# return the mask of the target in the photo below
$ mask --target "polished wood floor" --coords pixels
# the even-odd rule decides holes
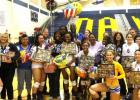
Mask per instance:
[[[15,76],[13,81],[14,91],[14,100],[17,100],[18,95],[17,86],[18,82],[17,84],[17,75],[15,72]],[[62,84],[63,80],[62,73],[60,76],[60,94],[61,100],[63,100],[64,97],[63,92],[63,82]],[[25,100],[26,100],[27,92],[25,88],[22,93],[22,99]],[[44,98],[44,100],[49,100],[50,96],[49,98],[49,95],[45,95]],[[47,84],[48,90],[46,91],[49,91],[49,85],[47,80]],[[71,81],[69,87],[70,89],[71,91]],[[69,71],[68,72],[69,74]],[[32,82],[33,84],[33,81]]]

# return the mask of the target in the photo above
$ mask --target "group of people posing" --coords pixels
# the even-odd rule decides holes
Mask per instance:
[[[130,71],[140,71],[140,36],[135,29],[130,29],[125,39],[121,32],[114,32],[111,34],[104,32],[103,42],[98,42],[94,34],[87,30],[83,34],[79,34],[76,38],[71,32],[68,32],[66,27],[62,25],[55,33],[54,31],[53,37],[49,37],[49,32],[47,28],[44,29],[42,33],[37,34],[34,38],[34,44],[31,43],[29,37],[25,34],[19,37],[19,43],[15,44],[10,43],[10,38],[9,34],[5,33],[0,34],[0,52],[1,56],[0,79],[0,85],[1,99],[6,99],[6,92],[8,96],[8,100],[13,100],[13,87],[12,83],[16,68],[17,68],[18,90],[18,100],[22,100],[22,92],[24,88],[24,82],[26,83],[27,95],[27,100],[43,100],[43,94],[50,95],[50,99],[56,99],[60,100],[60,73],[62,73],[63,79],[64,99],[69,100],[71,94],[73,100],[86,100],[88,94],[90,99],[97,100],[102,98],[102,92],[106,92],[106,100],[119,100],[124,98],[125,100],[129,99],[138,100],[140,99],[139,89],[140,87],[135,85],[127,85],[126,76],[128,72],[125,69],[126,66],[121,63],[123,63],[122,58],[125,57],[133,57],[134,59],[131,66],[129,67]],[[100,64],[114,64],[114,75],[107,77],[98,77],[98,69]],[[46,87],[47,76],[49,80],[49,92],[47,92],[47,85]],[[71,81],[72,89],[70,93],[69,86],[69,82]],[[90,81],[87,87],[87,80],[91,80]],[[34,82],[32,86],[32,75]],[[70,73],[66,72],[69,68]]]

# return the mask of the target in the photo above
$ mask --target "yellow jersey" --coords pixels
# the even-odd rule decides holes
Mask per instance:
[[[120,86],[119,84],[119,80],[117,79],[121,79],[125,78],[125,73],[121,64],[115,61],[113,61],[114,66],[115,68],[114,67],[115,71],[115,78],[114,79],[110,78],[106,78],[105,81],[106,85],[110,88],[114,88]]]

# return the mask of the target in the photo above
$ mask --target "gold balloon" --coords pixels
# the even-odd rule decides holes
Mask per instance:
[[[73,2],[72,5],[75,6],[73,7],[77,9],[77,14],[80,14],[82,10],[82,5],[78,2]]]

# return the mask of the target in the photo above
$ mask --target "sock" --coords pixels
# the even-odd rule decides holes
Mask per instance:
[[[3,88],[3,87],[0,86],[0,94],[1,92]]]

